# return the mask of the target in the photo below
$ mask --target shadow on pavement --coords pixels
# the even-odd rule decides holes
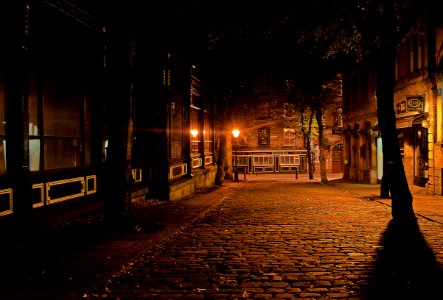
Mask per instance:
[[[440,265],[436,260],[434,254],[424,238],[416,221],[403,223],[395,220],[391,220],[380,241],[381,248],[376,258],[373,273],[370,278],[368,293],[368,299],[440,299],[442,293],[443,275],[443,271]]]

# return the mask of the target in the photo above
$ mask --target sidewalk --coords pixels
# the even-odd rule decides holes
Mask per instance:
[[[259,180],[296,183],[311,182],[318,183],[319,179],[310,180],[302,173],[296,180],[294,175],[284,175],[260,174],[247,176],[246,181],[241,175],[239,182],[226,181],[222,187],[205,190],[185,199],[166,202],[148,200],[139,204],[135,210],[136,220],[133,225],[120,232],[109,231],[96,225],[87,226],[78,230],[69,230],[27,240],[18,241],[14,248],[2,249],[1,253],[5,260],[0,272],[0,279],[3,283],[0,289],[0,299],[57,299],[70,300],[79,299],[79,292],[90,290],[98,283],[105,281],[115,272],[121,272],[121,268],[143,252],[148,251],[175,234],[185,231],[219,204],[249,181]],[[443,224],[443,196],[427,196],[422,189],[413,188],[414,206],[416,214],[426,219]],[[342,181],[338,175],[328,175],[331,186],[350,192],[356,196],[371,200],[390,207],[390,199],[380,199],[379,194],[380,185],[359,184]]]
[[[443,196],[437,195],[430,195],[426,194],[426,189],[414,186],[409,187],[413,197],[413,205],[416,215],[438,223],[443,224]],[[332,180],[330,183],[340,188],[352,191],[356,194],[389,206],[391,206],[391,199],[380,198],[380,185],[359,184],[346,182],[339,180]]]
[[[415,214],[438,223],[443,224],[443,196],[439,195],[427,195],[425,188],[414,186],[409,186],[411,192],[413,196],[413,205]],[[380,198],[380,184],[365,184],[348,181],[341,179],[342,174],[328,174],[327,176],[330,184],[340,189],[346,190],[353,193],[357,196],[366,198],[386,205],[391,206],[391,199]],[[260,174],[256,175],[248,175],[246,179],[248,181],[261,180],[283,181],[306,182],[320,182],[319,176],[317,173],[313,180],[309,180],[306,174],[299,174],[297,180],[293,174]]]

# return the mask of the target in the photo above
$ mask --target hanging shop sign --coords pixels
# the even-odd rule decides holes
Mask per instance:
[[[407,111],[415,111],[419,112],[423,111],[423,98],[421,97],[407,97],[407,101],[406,106]]]
[[[424,98],[420,96],[411,96],[406,98],[406,100],[396,104],[396,110],[397,114],[401,114],[409,112],[423,112],[424,100]]]

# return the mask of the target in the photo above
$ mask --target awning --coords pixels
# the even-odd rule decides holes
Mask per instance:
[[[396,121],[396,125],[397,129],[408,128],[415,124],[421,124],[427,117],[427,113],[419,113],[421,114],[417,114],[410,116],[399,118]]]

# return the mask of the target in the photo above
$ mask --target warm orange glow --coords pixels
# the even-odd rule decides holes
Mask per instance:
[[[190,132],[193,138],[197,137],[198,133],[198,130],[196,129],[191,129]]]
[[[233,133],[234,138],[238,138],[239,134],[240,134],[240,130],[239,129],[236,129],[232,130],[232,135]]]

